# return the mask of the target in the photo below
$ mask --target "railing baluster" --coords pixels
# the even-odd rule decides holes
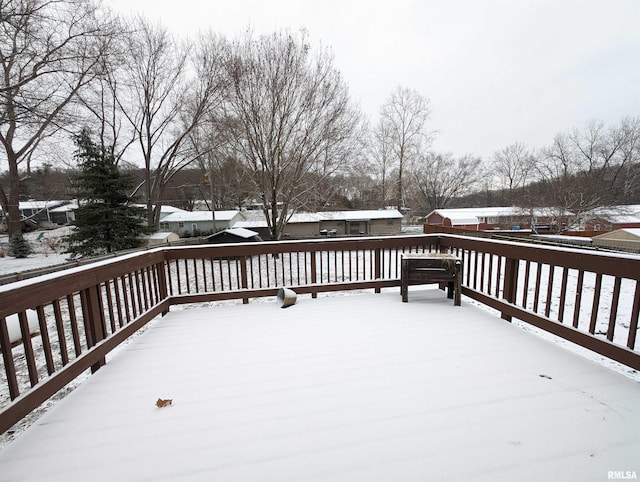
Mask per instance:
[[[53,301],[54,317],[55,318],[57,335],[60,353],[61,362],[63,366],[67,365],[69,361],[68,350],[64,326],[60,303],[61,302],[57,299]]]
[[[591,316],[589,328],[589,333],[594,334],[598,315],[600,296],[601,292],[602,280],[602,274],[598,273],[596,276],[596,283],[594,289],[593,301],[592,308]]]
[[[145,310],[148,310],[153,304],[153,291],[151,271],[150,267],[146,266],[142,271],[144,284]]]
[[[523,288],[522,305],[522,307],[526,309],[527,308],[528,294],[529,285],[530,271],[530,261],[528,260],[526,261],[525,262],[525,268]]]
[[[76,357],[80,356],[82,352],[82,347],[79,334],[78,323],[75,305],[73,295],[70,294],[66,296],[67,305],[69,312],[72,337],[74,344],[74,349]]]
[[[547,286],[546,299],[545,310],[544,312],[546,317],[549,317],[551,309],[551,303],[553,290],[554,272],[554,265],[547,265],[549,266]]]
[[[131,321],[131,309],[130,305],[129,294],[127,286],[127,280],[124,276],[120,278],[120,285],[122,292],[123,302],[123,306],[127,324]]]
[[[611,305],[609,322],[606,336],[608,340],[613,341],[617,316],[619,301],[621,282],[621,278],[616,277],[614,283],[614,288]]]
[[[240,258],[240,267],[241,283],[241,287],[246,290],[248,288],[247,267],[247,258],[248,257],[244,256]],[[249,299],[245,297],[243,299],[243,304],[247,304],[249,301]]]
[[[560,297],[558,317],[558,321],[563,324],[565,307],[566,297],[567,284],[568,272],[568,268],[564,266],[563,271],[560,292]]]
[[[584,273],[583,269],[578,271],[578,276],[576,290],[575,302],[574,309],[573,322],[572,326],[575,328],[579,328],[579,321],[581,306],[582,296],[584,277]]]
[[[310,258],[311,264],[311,282],[313,286],[317,285],[317,261],[318,251],[315,251],[315,250],[310,252],[311,260]],[[315,290],[312,294],[312,298],[317,298],[317,293]]]
[[[20,394],[15,365],[12,353],[11,342],[10,342],[6,318],[0,316],[0,349],[2,352],[3,359],[8,388],[11,400],[16,399]]]
[[[113,299],[110,287],[110,281],[108,280],[104,283],[107,300],[107,307],[108,311],[111,330],[111,333],[114,333],[116,330],[115,315],[113,308]]]
[[[640,313],[640,281],[636,281],[636,286],[633,304],[627,341],[627,347],[631,349],[635,348],[636,337],[638,328],[638,324]]]
[[[540,292],[541,287],[542,269],[542,264],[539,262],[537,262],[536,276],[534,302],[533,310],[536,314],[539,308]]]
[[[493,272],[493,265],[494,257],[493,255],[489,255],[488,264],[487,289],[487,294],[490,295],[492,294]],[[497,288],[496,291],[497,293]]]
[[[195,288],[195,292],[198,293],[200,292],[199,285],[199,279],[198,272],[197,261],[194,257],[193,262],[193,275]],[[191,290],[189,290],[189,293],[191,293]]]
[[[19,325],[22,339],[22,343],[24,350],[25,358],[27,365],[30,383],[33,388],[38,382],[38,376],[35,356],[31,339],[31,335],[28,323],[28,320],[26,312],[22,311],[18,313]]]
[[[55,367],[48,329],[47,322],[43,306],[39,305],[36,309],[38,320],[42,345],[44,352],[46,365],[48,374],[50,375],[55,372]]]
[[[214,260],[215,259],[211,258],[209,260],[211,276],[212,284],[212,291],[217,291],[216,282],[215,269],[215,265]]]
[[[499,298],[501,295],[500,290],[501,286],[504,287],[504,281],[501,284],[501,275],[504,279],[504,275],[502,266],[503,262],[503,256],[497,256],[497,262],[496,277],[495,281],[496,291],[495,296]]]

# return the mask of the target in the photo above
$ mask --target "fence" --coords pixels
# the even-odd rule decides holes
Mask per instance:
[[[0,370],[0,434],[5,431],[88,369],[94,371],[104,364],[108,353],[151,320],[177,304],[239,299],[246,303],[252,298],[276,295],[280,286],[293,287],[297,293],[315,296],[320,292],[362,289],[380,289],[400,286],[400,261],[403,253],[442,251],[454,253],[463,259],[463,294],[498,311],[504,319],[518,318],[636,369],[640,369],[640,355],[635,348],[640,302],[640,258],[567,249],[530,246],[514,243],[446,235],[410,236],[275,242],[159,248],[0,287],[0,349],[3,355]],[[10,325],[19,326],[19,342],[9,335]],[[35,324],[37,335],[30,336]]]

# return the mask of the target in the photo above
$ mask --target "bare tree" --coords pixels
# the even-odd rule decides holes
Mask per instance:
[[[242,135],[238,122],[226,112],[223,105],[210,111],[205,121],[190,134],[190,141],[193,147],[194,151],[198,153],[197,164],[204,174],[204,180],[208,187],[208,196],[202,196],[210,200],[209,208],[212,212],[213,231],[217,231],[215,209],[231,209],[242,206],[243,202],[250,194],[250,187],[246,180],[249,176],[244,163],[237,157],[237,153],[233,148],[232,140]]]
[[[420,158],[429,146],[431,139],[431,135],[426,129],[426,124],[431,115],[430,101],[414,90],[399,86],[389,97],[380,110],[380,125],[377,131],[385,137],[382,141],[390,146],[394,159],[394,165],[397,171],[397,205],[400,210],[404,204],[404,182],[403,178],[406,167],[410,168],[411,163]]]
[[[574,129],[571,134],[558,134],[554,139],[553,144],[542,151],[541,161],[538,165],[543,189],[538,188],[538,197],[532,202],[539,206],[548,205],[556,212],[558,218],[565,218],[569,220],[562,229],[567,229],[579,226],[585,216],[595,208],[623,203],[633,199],[633,186],[637,185],[640,174],[638,167],[640,150],[640,120],[636,118],[625,118],[618,125],[607,128],[603,123],[591,121],[582,129]]]
[[[390,197],[388,184],[395,158],[394,154],[390,123],[381,118],[371,135],[370,150],[375,175],[378,177],[379,187],[379,206],[386,206]]]
[[[618,152],[618,167],[614,173],[612,190],[618,194],[617,202],[624,204],[637,201],[640,197],[640,117],[635,117],[631,118],[623,118],[616,130],[616,136],[622,140],[622,144]]]
[[[73,104],[79,93],[96,77],[101,58],[108,52],[116,25],[105,12],[98,12],[95,2],[88,0],[0,0],[0,141],[8,164],[9,176],[8,190],[0,186],[0,203],[7,216],[8,233],[12,234],[20,231],[19,205],[21,168],[29,173],[31,160],[43,140],[67,128],[74,119]]]
[[[507,191],[508,195],[506,202],[511,203],[515,202],[514,191],[533,181],[532,177],[536,166],[536,158],[532,151],[523,143],[518,142],[508,146],[501,150],[494,153],[492,168],[497,177],[500,184],[500,188]]]
[[[429,152],[421,161],[411,173],[412,183],[420,194],[428,210],[446,208],[452,199],[468,194],[474,191],[477,186],[477,182],[482,178],[481,159],[470,155],[465,156],[455,159],[451,153],[437,153]]]
[[[231,84],[228,99],[230,111],[241,127],[242,135],[234,140],[238,157],[246,163],[255,196],[259,198],[273,239],[280,239],[287,221],[296,209],[300,209],[323,181],[341,168],[353,155],[356,145],[353,132],[360,123],[359,113],[350,102],[346,84],[334,66],[330,53],[324,49],[313,50],[308,43],[307,34],[277,33],[256,38],[249,32],[245,37],[234,42],[231,54],[226,64],[226,71]]]
[[[121,35],[114,39],[114,47],[109,54],[100,59],[99,74],[89,86],[80,93],[79,99],[84,111],[87,125],[98,126],[95,130],[99,144],[104,151],[112,155],[117,165],[124,158],[127,151],[136,139],[135,132],[131,127],[120,107],[119,98],[123,94],[124,80],[127,76],[126,46],[130,35],[134,34],[130,27],[123,23],[121,29]]]
[[[205,117],[207,112],[220,96],[222,91],[218,76],[219,47],[223,45],[210,36],[196,45],[179,41],[169,33],[165,27],[153,24],[140,16],[136,21],[135,35],[131,35],[126,54],[126,71],[128,75],[124,82],[126,88],[118,96],[118,104],[133,129],[145,171],[145,179],[138,189],[143,190],[149,226],[156,226],[159,220],[163,192],[172,176],[195,160],[200,154],[194,150],[188,140],[190,134]]]

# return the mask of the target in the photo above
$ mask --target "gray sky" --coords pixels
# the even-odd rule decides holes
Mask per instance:
[[[106,0],[116,11],[141,12],[151,19],[157,19],[178,33],[194,34],[205,28],[233,38],[251,26],[257,33],[306,28],[313,42],[332,48],[336,64],[349,84],[351,94],[373,123],[377,122],[379,108],[398,85],[415,89],[430,100],[433,112],[430,128],[438,132],[432,148],[460,155],[471,153],[486,157],[514,142],[524,142],[535,149],[550,144],[556,133],[583,127],[591,118],[615,125],[623,116],[640,116],[640,0],[445,0],[179,0]]]

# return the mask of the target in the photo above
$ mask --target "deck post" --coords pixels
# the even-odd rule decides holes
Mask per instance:
[[[87,346],[91,348],[106,338],[106,329],[104,313],[102,307],[102,303],[100,295],[100,285],[96,285],[85,289],[81,292],[81,298],[82,312],[87,338]],[[102,366],[106,365],[106,360],[104,357],[91,367],[91,372],[94,373]]]

